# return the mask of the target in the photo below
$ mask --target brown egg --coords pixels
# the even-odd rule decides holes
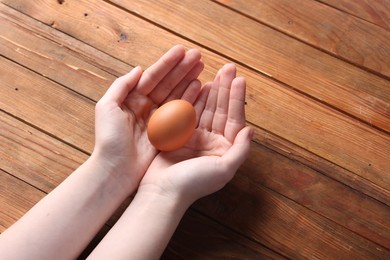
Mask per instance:
[[[191,137],[196,126],[196,114],[192,104],[184,100],[174,100],[164,104],[153,113],[148,123],[147,130],[148,137],[150,141],[158,150],[165,151],[170,151],[175,150],[183,146]]]

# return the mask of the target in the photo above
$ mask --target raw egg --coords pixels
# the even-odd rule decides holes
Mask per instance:
[[[173,100],[166,103],[157,109],[152,115],[148,123],[147,130],[148,137],[152,145],[156,147],[158,150],[165,151],[170,151],[175,150],[181,147],[191,138],[196,126],[196,114],[192,104],[184,100]]]

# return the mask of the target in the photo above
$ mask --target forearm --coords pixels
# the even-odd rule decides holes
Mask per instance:
[[[115,225],[90,255],[89,259],[159,259],[183,216],[189,205],[186,203],[181,202],[177,199],[159,195],[139,192],[130,205]]]
[[[38,203],[23,217],[0,236],[0,259],[68,259],[75,258],[85,247],[124,199],[130,192],[120,188],[118,181],[114,174],[101,167],[96,158],[91,157],[55,189]]]

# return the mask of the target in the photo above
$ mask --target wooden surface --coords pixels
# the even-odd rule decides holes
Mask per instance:
[[[247,122],[256,129],[250,157],[239,170],[235,178],[222,190],[195,203],[186,214],[162,258],[167,259],[282,259],[286,258],[337,259],[390,259],[390,2],[386,0],[367,1],[299,0],[247,0],[183,1],[163,0],[150,1],[86,0],[0,0],[0,233],[6,229],[63,180],[88,157],[92,150],[94,138],[94,105],[114,79],[138,65],[146,68],[174,44],[182,44],[189,48],[195,47],[201,50],[206,67],[200,78],[204,82],[208,81],[224,63],[233,62],[238,65],[238,74],[247,78]],[[129,199],[108,222],[80,258],[84,258],[115,222],[131,199]]]

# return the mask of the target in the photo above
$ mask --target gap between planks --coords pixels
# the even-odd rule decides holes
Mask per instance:
[[[317,213],[310,211],[314,214],[318,214]],[[330,222],[329,221],[329,223],[330,223]],[[337,225],[337,224],[336,223],[336,225]]]

